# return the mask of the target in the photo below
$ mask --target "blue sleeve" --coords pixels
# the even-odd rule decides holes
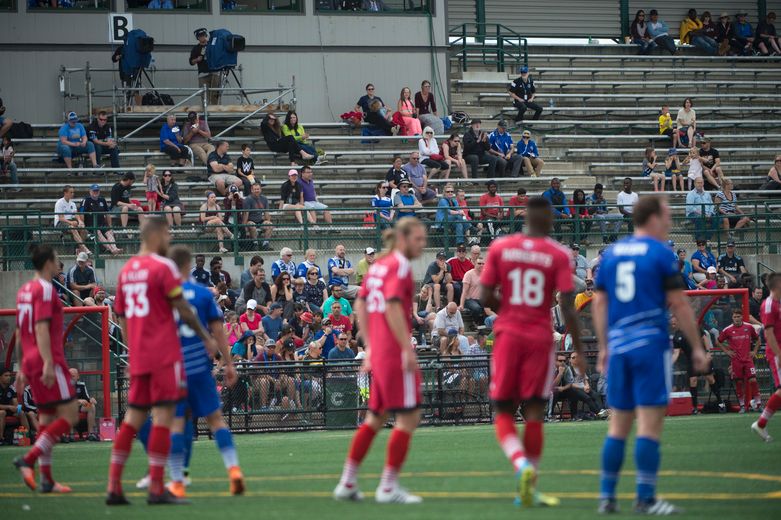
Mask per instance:
[[[531,143],[532,147],[532,151],[536,157],[539,157],[539,152],[537,147],[536,142],[532,141]]]
[[[665,279],[675,276],[680,276],[679,262],[676,254],[669,248],[663,244],[659,244],[657,247],[658,252],[657,256],[659,260],[659,271]]]
[[[495,133],[493,131],[489,136],[488,140],[489,140],[490,147],[493,149],[498,150],[496,146],[497,137]]]
[[[206,303],[206,318],[208,323],[215,321],[223,321],[223,312],[219,307],[214,299],[212,298],[210,293],[206,293],[204,300]]]
[[[328,262],[328,269],[329,281],[333,276],[332,271],[335,266],[336,268],[336,263],[333,259],[329,259]]]
[[[275,279],[281,274],[281,271],[279,267],[277,262],[273,262],[271,268],[272,278]]]
[[[304,277],[305,279],[307,270],[306,266],[302,261],[302,263],[298,265],[295,275],[296,278],[300,278]]]
[[[602,291],[608,291],[608,269],[605,268],[608,266],[609,259],[609,255],[606,253],[604,253],[600,262],[599,267],[597,271],[595,282],[595,289]]]

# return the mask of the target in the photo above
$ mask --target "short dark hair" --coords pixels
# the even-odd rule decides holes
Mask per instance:
[[[63,188],[62,190],[63,194],[69,191],[74,189],[72,185],[66,184]]]
[[[102,110],[97,113],[98,117],[106,116],[108,115],[106,111],[104,110]]]
[[[593,188],[595,191],[598,190],[603,190],[604,188],[604,186],[600,183],[596,183]]]
[[[311,166],[307,165],[305,165],[300,168],[300,172],[302,173],[308,170],[308,171],[312,171],[312,170]]]
[[[517,190],[517,194],[520,195],[525,195],[527,192],[525,188],[521,187],[520,186]]]
[[[657,196],[646,196],[641,198],[640,198],[634,207],[633,218],[634,225],[638,227],[644,226],[651,218],[651,217],[661,215],[664,201],[663,197]]]
[[[743,315],[743,311],[741,308],[737,307],[733,309],[732,313],[733,315],[737,315],[738,314]]]
[[[203,254],[196,254],[195,256],[196,260],[199,259],[203,258],[205,261],[205,255]]]
[[[136,179],[135,175],[132,171],[129,171],[125,172],[122,178],[122,180],[134,180]]]
[[[551,209],[551,205],[549,201],[545,198],[541,196],[533,196],[528,200],[527,206],[529,210],[534,210]]]
[[[656,9],[652,9],[649,13],[649,17],[650,16],[658,15],[658,11]]]
[[[169,257],[180,269],[184,268],[189,267],[192,260],[192,255],[191,251],[188,247],[184,245],[179,244],[172,247],[169,251]]]
[[[169,229],[169,225],[166,219],[158,216],[153,216],[151,217],[147,217],[141,227],[141,239],[146,240],[153,234],[162,232]]]
[[[253,266],[259,264],[263,265],[265,263],[264,262],[263,258],[258,255],[254,255],[250,260],[250,266]]]
[[[50,245],[36,244],[32,244],[29,250],[33,267],[38,271],[40,271],[48,261],[54,260],[56,255],[54,250]]]
[[[241,145],[241,150],[243,151],[250,148],[250,145],[246,143],[245,143]]]
[[[221,140],[216,142],[216,147],[219,147],[223,145],[224,144],[228,144],[228,142],[224,140]]]
[[[781,273],[770,273],[766,280],[766,284],[768,288],[772,290],[775,286],[781,284]]]

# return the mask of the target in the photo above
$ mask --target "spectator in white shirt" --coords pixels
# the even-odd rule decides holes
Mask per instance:
[[[54,208],[54,227],[63,231],[63,233],[70,233],[77,245],[77,251],[90,255],[91,253],[84,243],[86,232],[83,220],[78,213],[77,207],[73,199],[75,191],[72,186],[66,185],[63,189],[63,197],[56,202]]]
[[[463,335],[464,331],[464,324],[462,316],[455,302],[451,302],[437,313],[434,323],[434,329],[440,340],[440,348],[444,348],[447,343],[447,331],[452,328],[456,329],[459,335]]]
[[[632,178],[626,177],[623,182],[623,190],[617,194],[617,202],[618,209],[626,222],[630,233],[634,230],[632,221],[634,206],[637,202],[639,197],[638,194],[632,191]]]

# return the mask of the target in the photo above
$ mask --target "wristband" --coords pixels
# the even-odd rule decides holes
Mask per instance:
[[[22,412],[22,406],[23,405],[19,404],[17,406],[17,414],[21,414]]]

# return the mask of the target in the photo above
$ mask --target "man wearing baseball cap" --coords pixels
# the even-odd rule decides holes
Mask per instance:
[[[529,70],[528,66],[524,65],[518,69],[520,76],[511,82],[508,87],[508,93],[513,100],[513,104],[518,110],[515,120],[516,123],[522,122],[526,111],[530,109],[534,111],[533,119],[537,120],[540,118],[543,108],[538,104],[534,102],[536,95],[536,88],[532,79],[529,74]]]
[[[87,153],[89,157],[93,168],[98,168],[95,148],[92,142],[88,141],[87,134],[84,126],[80,123],[78,115],[74,112],[69,112],[66,122],[61,126],[58,132],[57,154],[63,161],[68,169],[72,169],[72,157]]]
[[[210,73],[206,58],[206,51],[209,38],[208,32],[206,28],[198,28],[193,32],[198,43],[192,47],[189,60],[190,65],[197,66],[198,84],[199,88],[206,87],[210,89],[219,88],[219,83],[220,77],[218,73]],[[219,104],[220,92],[210,90],[208,96],[208,102],[211,106]]]
[[[396,218],[400,219],[404,217],[415,217],[416,215],[415,208],[422,208],[422,204],[417,198],[411,188],[411,184],[407,177],[400,180],[398,192],[393,196],[393,205],[396,210]]]
[[[371,265],[375,262],[376,258],[376,253],[375,249],[371,247],[367,247],[364,251],[364,257],[360,260],[358,262],[356,269],[356,282],[358,285],[362,284],[363,278],[367,273]]]
[[[200,160],[201,164],[206,165],[208,156],[215,150],[215,146],[208,142],[212,136],[209,126],[205,119],[199,117],[197,111],[190,111],[187,117],[187,121],[184,126],[182,137],[184,144],[190,147],[196,157]]]
[[[754,32],[750,24],[746,19],[748,13],[744,11],[739,11],[736,15],[736,21],[733,28],[733,47],[739,55],[749,56],[753,54]]]
[[[89,256],[84,252],[80,252],[76,258],[76,264],[70,270],[67,277],[68,283],[68,289],[77,294],[82,300],[92,295],[92,290],[97,286],[95,270],[89,264]]]
[[[299,171],[291,168],[288,172],[288,180],[283,183],[280,188],[280,195],[279,208],[283,210],[295,210],[294,215],[299,224],[303,224],[303,216],[302,211],[304,208],[301,197],[302,193],[300,184],[298,183],[299,177]]]
[[[84,216],[84,223],[87,229],[88,233],[96,235],[99,243],[105,247],[112,255],[120,253],[122,250],[117,247],[111,226],[111,218],[108,204],[105,198],[100,195],[101,190],[99,184],[92,184],[89,190],[89,194],[82,202],[78,211]]]

